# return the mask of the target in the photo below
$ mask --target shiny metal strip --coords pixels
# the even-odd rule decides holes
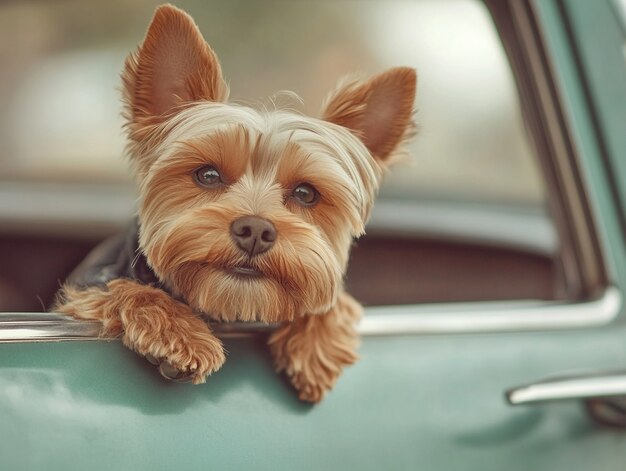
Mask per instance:
[[[99,339],[100,323],[93,321],[78,321],[67,317],[54,314],[50,314],[49,319],[44,321],[33,319],[28,319],[28,313],[24,313],[22,321],[16,321],[17,316],[12,314],[13,320],[5,323],[3,314],[0,314],[0,343],[33,342],[48,342],[72,340],[95,340]]]
[[[608,323],[619,314],[622,304],[622,296],[619,290],[614,287],[608,287],[599,299],[580,303],[544,302],[489,302],[436,305],[402,306],[368,308],[359,328],[362,335],[389,335],[475,333],[546,330],[583,328]]]
[[[54,313],[45,314],[37,313],[0,313],[0,343],[33,342],[48,342],[72,340],[86,340],[113,339],[99,337],[100,323],[96,321],[80,320]],[[231,323],[229,324],[211,324],[212,328],[217,335],[222,338],[243,337],[271,331],[274,326],[260,323]]]
[[[570,303],[531,301],[487,302],[431,305],[372,307],[366,309],[366,314],[359,325],[359,332],[365,336],[394,335],[415,335],[481,333],[512,331],[545,330],[582,328],[609,323],[619,312],[622,305],[622,296],[618,289],[610,286],[599,299],[580,303]],[[0,313],[0,343],[77,340],[94,340],[98,338],[99,323],[92,321],[80,321],[58,314],[26,313]],[[251,323],[211,324],[219,337],[237,337],[265,333],[272,329],[271,325]]]
[[[617,396],[626,396],[626,371],[610,372],[585,376],[583,375],[549,379],[511,389],[505,393],[508,401],[512,405],[532,404],[550,401],[567,400],[577,400]]]

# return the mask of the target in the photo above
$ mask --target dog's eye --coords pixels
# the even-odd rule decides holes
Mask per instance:
[[[311,185],[306,183],[302,183],[295,188],[292,192],[292,197],[299,203],[305,206],[311,206],[317,203],[320,197],[319,192]]]
[[[194,178],[197,183],[202,186],[209,188],[213,188],[223,183],[219,171],[215,167],[208,165],[196,169],[194,173]]]

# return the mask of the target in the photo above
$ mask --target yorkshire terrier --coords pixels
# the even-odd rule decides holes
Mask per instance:
[[[190,15],[170,5],[158,7],[142,44],[126,60],[122,78],[130,157],[135,169],[140,195],[137,223],[125,238],[106,242],[83,262],[59,293],[54,310],[77,318],[101,321],[103,337],[120,336],[126,346],[159,365],[162,375],[202,383],[225,362],[224,347],[201,316],[221,322],[250,321],[278,324],[268,341],[278,371],[285,371],[303,401],[318,402],[333,387],[343,368],[355,362],[361,307],[342,287],[353,239],[362,235],[382,176],[389,164],[405,153],[404,146],[414,133],[413,110],[417,76],[412,68],[394,68],[367,80],[344,81],[326,100],[320,119],[285,110],[259,110],[228,102],[229,89],[215,53],[204,40]]]

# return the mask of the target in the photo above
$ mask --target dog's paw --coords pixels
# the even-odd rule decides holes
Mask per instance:
[[[160,373],[165,378],[179,382],[191,382],[195,384],[204,383],[209,375],[219,369],[225,361],[225,355],[221,343],[216,338],[200,341],[196,339],[184,341],[167,338],[164,343],[156,342],[151,345],[145,350],[135,345],[127,345],[145,357],[151,363],[157,366]]]
[[[294,321],[284,324],[271,335],[268,343],[274,360],[277,371],[284,371],[297,391],[300,400],[315,403],[320,402],[333,387],[345,367],[354,363],[358,358],[356,351],[359,341],[356,325],[362,310],[359,304],[344,292],[339,298],[335,307],[325,315],[305,316]]]
[[[153,364],[157,365],[162,376],[171,380],[196,384],[204,383],[209,375],[219,369],[225,361],[225,353],[221,343],[207,328],[205,332],[189,332],[182,326],[173,324],[171,328],[163,332],[156,332],[149,325],[145,330],[136,326],[125,331],[123,338],[124,344],[144,357]]]
[[[182,372],[175,368],[168,362],[163,359],[156,358],[150,354],[147,354],[145,357],[147,361],[153,365],[157,366],[159,371],[161,375],[167,379],[178,382],[190,382],[192,379],[192,375],[188,373]]]
[[[179,382],[191,382],[195,384],[204,383],[210,374],[220,369],[226,359],[221,342],[211,335],[214,338],[195,339],[176,339],[171,336],[165,338],[161,341],[155,341],[145,346],[131,343],[124,336],[124,343],[141,355],[154,365],[158,366],[159,371],[164,378]]]
[[[311,382],[311,378],[301,372],[291,374],[290,379],[291,383],[298,392],[298,398],[303,401],[313,403],[319,403],[324,397],[333,387],[340,374],[339,372],[323,378],[316,378]]]
[[[167,360],[163,358],[156,358],[148,353],[145,357],[151,364],[156,366],[161,376],[171,381],[183,383],[193,382],[195,374],[198,372],[194,370],[190,371],[181,370],[174,366]]]
[[[207,376],[221,367],[225,360],[225,354],[221,343],[212,333],[207,324],[194,313],[189,306],[175,300],[167,293],[157,288],[125,279],[116,279],[107,284],[106,289],[92,288],[81,290],[69,286],[65,286],[56,307],[58,311],[80,318],[98,320],[103,324],[101,334],[108,337],[121,335],[124,344],[158,366],[163,377],[179,381],[189,380],[195,384],[205,382]]]
[[[320,402],[333,387],[345,367],[354,363],[358,358],[355,339],[351,336],[344,337],[335,332],[335,337],[327,330],[325,336],[316,335],[316,329],[310,324],[315,324],[319,319],[311,317],[307,328],[296,323],[287,325],[278,330],[270,337],[269,344],[275,363],[277,372],[284,371],[297,391],[300,400],[315,403]]]
[[[343,349],[339,350],[327,349],[323,351],[314,349],[310,351],[310,346],[302,345],[294,350],[292,342],[290,354],[286,356],[275,356],[276,367],[277,371],[284,371],[297,391],[299,400],[314,403],[320,402],[330,390],[334,387],[344,368],[354,363],[358,357],[354,351]]]

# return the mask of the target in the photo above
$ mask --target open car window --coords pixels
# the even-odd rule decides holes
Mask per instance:
[[[235,101],[257,99],[259,106],[290,106],[317,115],[325,95],[342,76],[358,73],[369,75],[399,64],[418,69],[417,119],[420,132],[410,148],[410,161],[396,166],[387,177],[366,235],[354,248],[346,285],[354,295],[368,305],[515,299],[564,299],[569,292],[562,264],[559,238],[549,207],[549,192],[526,132],[512,70],[488,9],[479,0],[419,1],[411,2],[268,2],[261,8],[242,1],[181,1],[178,5],[191,13],[222,60]],[[47,304],[62,278],[98,241],[121,228],[134,212],[135,193],[124,151],[118,75],[126,55],[140,41],[153,5],[135,2],[108,2],[87,5],[79,1],[47,2],[24,1],[0,5],[3,40],[0,55],[3,66],[0,98],[5,105],[0,110],[0,255],[9,262],[0,268],[0,298],[3,291],[18,299],[5,302],[5,308],[38,309]],[[287,93],[273,94],[278,90],[294,90],[304,103]],[[31,268],[35,263],[43,272],[34,276]]]

